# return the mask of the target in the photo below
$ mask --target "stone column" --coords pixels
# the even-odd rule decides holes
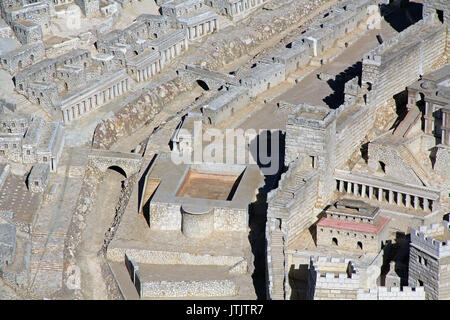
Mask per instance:
[[[398,192],[397,193],[397,205],[400,206],[402,205],[402,200],[403,194]]]
[[[411,196],[408,194],[406,194],[405,197],[405,205],[407,208],[411,207]]]
[[[352,189],[352,183],[351,182],[347,182],[347,193],[351,193]]]
[[[393,202],[393,191],[391,190],[389,190],[389,203],[392,204]]]
[[[433,132],[434,123],[433,110],[434,109],[433,105],[426,101],[425,104],[425,113],[424,117],[425,121],[425,133],[432,136]]]
[[[366,185],[363,184],[362,187],[361,194],[362,198],[365,198],[366,196]]]
[[[441,109],[442,115],[441,135],[441,143],[444,145],[449,145],[450,143],[450,112],[447,111],[449,110]]]
[[[381,202],[383,198],[383,190],[382,188],[378,188],[378,201],[379,201]]]
[[[423,199],[424,211],[430,211],[430,202],[432,201],[426,198]]]
[[[416,196],[412,197],[414,198],[414,209],[418,210],[419,206],[419,198]]]
[[[339,188],[339,192],[343,192],[344,185],[344,181],[342,180],[338,180]]]
[[[369,199],[372,199],[373,195],[373,187],[371,186],[369,186]]]
[[[359,189],[359,185],[358,183],[354,183],[353,186],[353,194],[356,196],[358,196]]]

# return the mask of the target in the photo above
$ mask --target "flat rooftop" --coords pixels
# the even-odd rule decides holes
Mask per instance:
[[[380,217],[374,224],[353,222],[351,221],[346,221],[335,219],[327,218],[323,218],[318,222],[317,227],[325,227],[353,231],[362,232],[366,233],[379,234],[389,222],[389,218]]]
[[[360,200],[346,199],[339,199],[331,206],[327,209],[326,213],[338,214],[363,218],[373,219],[377,216],[379,212],[379,208],[366,203],[366,202]]]
[[[234,195],[234,191],[237,187],[239,183],[239,175],[233,174],[207,173],[190,169],[177,193],[177,196],[182,197],[206,199],[223,200],[231,201]]]

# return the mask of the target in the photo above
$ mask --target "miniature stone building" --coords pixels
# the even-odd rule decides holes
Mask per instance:
[[[218,17],[213,10],[212,10],[205,5],[203,0],[190,0],[186,1],[178,0],[172,0],[161,5],[162,15],[172,18],[179,26],[187,31],[188,40],[196,40],[219,29],[218,21]]]
[[[368,205],[368,204],[358,200],[340,199],[324,211],[326,216],[319,220],[317,224],[317,244],[327,246],[335,246],[341,249],[354,251],[369,252],[377,254],[382,248],[384,243],[388,240],[388,227],[389,219],[379,216],[379,208]]]
[[[35,193],[43,193],[46,189],[49,177],[50,171],[50,166],[47,164],[42,163],[38,163],[33,166],[28,177],[28,186],[29,190]]]
[[[271,63],[261,62],[249,70],[247,74],[242,76],[240,80],[241,85],[249,89],[249,93],[250,97],[254,97],[271,88],[274,87],[286,79],[286,75],[284,65],[277,63]]]
[[[285,166],[298,157],[305,159],[303,160],[309,163],[311,168],[317,169],[319,173],[319,197],[323,201],[327,201],[331,195],[330,185],[332,185],[335,159],[336,127],[336,118],[335,111],[321,106],[311,106],[304,104],[297,106],[289,116],[286,127],[286,147]]]
[[[262,177],[255,165],[228,165],[216,163],[188,164],[175,164],[167,159],[171,154],[163,154],[158,157],[147,179],[160,181],[157,185],[152,187],[154,194],[150,194],[144,190],[143,194],[148,194],[149,206],[145,204],[148,200],[142,201],[144,208],[148,207],[149,225],[151,230],[178,230],[188,237],[206,237],[215,231],[247,231],[249,203],[254,201],[255,191],[262,182]]]
[[[250,1],[242,0],[206,0],[206,4],[214,8],[217,8],[220,12],[220,13],[229,17],[234,21],[237,21],[244,18],[254,11],[258,8],[264,5],[269,0],[254,0]]]
[[[75,2],[81,9],[83,13],[86,17],[90,17],[94,16],[99,13],[99,0],[75,0]]]
[[[417,229],[412,227],[411,232],[410,254],[409,263],[409,286],[423,286],[426,294],[426,298],[433,300],[450,298],[450,248],[449,244],[450,236],[450,227],[449,222],[444,220],[441,224],[432,224],[430,227],[422,226]]]
[[[235,86],[230,85],[225,87],[210,101],[202,107],[202,112],[204,116],[204,120],[206,123],[215,125],[222,121],[228,119],[241,109],[245,107],[249,104],[250,100],[249,92],[248,88]]]
[[[56,171],[59,159],[61,155],[64,144],[64,128],[57,122],[48,122],[39,117],[33,117],[29,123],[27,119],[15,119],[2,123],[2,127],[8,133],[0,133],[0,160],[6,160],[24,163],[48,163],[52,172]]]

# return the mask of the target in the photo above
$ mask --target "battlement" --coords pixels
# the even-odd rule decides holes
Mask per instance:
[[[335,111],[323,106],[313,106],[306,104],[299,104],[293,111],[289,116],[287,121],[288,125],[291,124],[298,124],[304,126],[316,128],[326,128],[336,118]]]
[[[443,27],[441,24],[433,23],[433,20],[425,19],[418,22],[386,41],[367,53],[363,57],[363,64],[370,64],[379,66],[384,63],[394,58],[410,48],[415,47],[420,43],[426,40],[427,36],[442,29],[443,31]]]
[[[360,277],[359,272],[355,267],[350,259],[341,257],[330,257],[321,256],[317,257],[310,257],[310,270],[316,277],[316,282],[339,282],[351,280],[358,281]]]
[[[431,224],[429,227],[425,226],[420,226],[418,229],[414,228],[411,229],[411,244],[419,250],[423,250],[439,259],[450,255],[450,231],[449,222],[443,221],[441,224],[437,223]]]
[[[393,287],[389,289],[385,287],[380,286],[380,287],[368,289],[359,289],[357,293],[357,300],[425,300],[425,294],[424,287],[410,287],[406,286],[402,288],[398,287]]]

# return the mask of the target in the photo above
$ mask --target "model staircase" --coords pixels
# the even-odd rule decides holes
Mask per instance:
[[[283,235],[281,230],[275,230],[270,232],[270,250],[272,266],[272,279],[273,283],[271,297],[272,300],[284,300],[284,285],[285,277],[284,254],[284,244]]]
[[[431,181],[432,180],[429,174],[423,168],[419,162],[407,147],[403,145],[400,145],[398,149],[399,152],[401,157],[411,168],[415,174],[418,178],[420,180],[424,183],[425,186],[429,186],[432,184]]]
[[[403,120],[397,127],[393,133],[395,135],[400,136],[405,138],[409,131],[419,120],[421,116],[421,112],[420,111],[417,107],[413,107],[407,114]]]

